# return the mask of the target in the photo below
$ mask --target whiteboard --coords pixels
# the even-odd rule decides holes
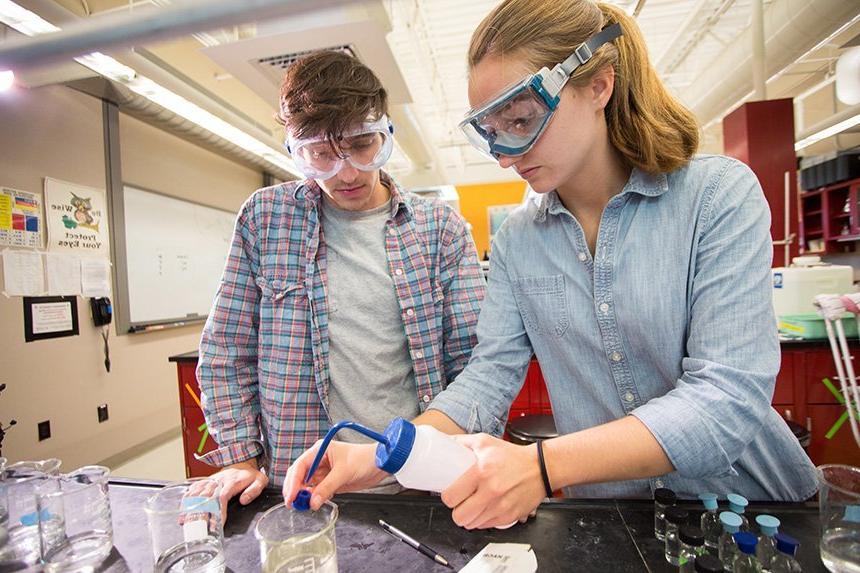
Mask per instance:
[[[236,215],[237,214],[126,185],[123,194],[125,249],[125,270],[127,281],[129,331],[140,331],[151,325],[180,325],[187,321],[202,320],[208,315],[223,271],[231,243]]]

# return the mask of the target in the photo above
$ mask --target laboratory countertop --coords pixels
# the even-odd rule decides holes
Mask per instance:
[[[530,543],[534,549],[540,571],[621,572],[661,572],[678,571],[665,561],[661,543],[653,537],[653,503],[647,500],[549,500],[540,506],[535,518],[506,530],[467,530],[457,527],[451,519],[449,510],[434,496],[347,494],[335,498],[340,513],[336,528],[338,569],[343,573],[450,571],[385,533],[377,523],[382,519],[436,550],[458,570],[490,542]],[[108,572],[146,572],[152,569],[150,546],[143,506],[144,500],[163,484],[117,478],[111,481],[110,492],[114,526],[114,550],[102,570]],[[228,570],[237,573],[260,571],[260,554],[253,530],[258,515],[282,501],[279,489],[267,489],[259,498],[245,507],[231,501],[225,532],[225,552]],[[748,509],[751,518],[760,513],[769,513],[782,520],[781,530],[800,540],[798,558],[805,573],[826,572],[819,558],[817,503],[751,503]],[[685,506],[699,514],[700,504],[691,502]]]

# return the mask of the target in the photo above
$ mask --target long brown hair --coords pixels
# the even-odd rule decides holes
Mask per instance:
[[[623,36],[596,50],[592,59],[575,71],[568,83],[581,87],[587,85],[596,72],[608,65],[613,67],[615,74],[614,90],[605,110],[610,141],[628,164],[649,173],[671,172],[687,164],[698,147],[699,139],[698,125],[693,114],[668,92],[650,62],[642,35],[635,21],[617,6],[588,0],[504,0],[481,23],[472,36],[468,57],[470,70],[485,57],[508,55],[522,57],[536,70],[545,66],[550,68],[566,59],[578,46],[606,26],[616,23],[621,25]]]

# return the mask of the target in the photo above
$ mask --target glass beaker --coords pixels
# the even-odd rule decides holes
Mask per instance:
[[[255,528],[255,537],[259,540],[262,569],[263,573],[287,573],[293,571],[313,571],[317,573],[338,573],[337,563],[335,526],[338,516],[338,506],[331,502],[327,502],[316,511],[300,511],[281,504],[270,509],[261,516]]]
[[[3,472],[3,478],[0,482],[0,506],[4,506],[0,513],[0,521],[5,522],[0,528],[0,534],[6,533],[0,541],[0,570],[36,564],[41,559],[41,551],[39,531],[39,515],[36,503],[36,492],[39,487],[59,474],[60,460],[53,458],[48,460],[20,462],[7,466]]]
[[[43,563],[48,572],[91,570],[107,558],[113,547],[113,531],[108,490],[109,468],[102,466],[85,466],[75,471],[49,479],[40,485],[36,493],[37,510],[40,518],[38,523]]]
[[[223,548],[223,533],[219,498],[222,489],[218,481],[208,478],[197,478],[168,484],[150,497],[144,505],[151,537],[156,573],[180,572],[187,573],[221,573],[226,569]]]
[[[834,573],[851,572],[860,572],[860,469],[845,465],[830,464],[818,466],[820,515],[821,526],[820,555],[825,566]]]

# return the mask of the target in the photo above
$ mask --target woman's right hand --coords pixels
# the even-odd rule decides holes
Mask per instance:
[[[316,510],[336,493],[363,490],[378,484],[388,474],[375,466],[376,444],[353,444],[331,441],[309,485],[312,492],[311,509]],[[295,460],[288,470],[283,487],[283,493],[286,504],[290,504],[305,485],[304,480],[321,444],[322,440],[318,440],[314,445]]]

